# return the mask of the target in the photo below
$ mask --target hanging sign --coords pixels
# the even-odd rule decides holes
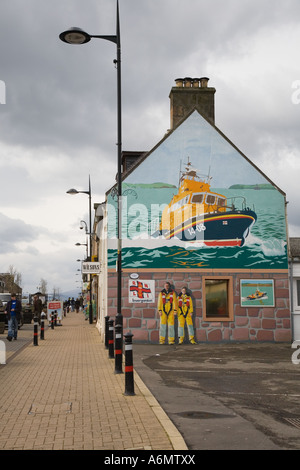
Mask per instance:
[[[100,272],[100,262],[82,262],[82,273],[85,274],[99,274]]]

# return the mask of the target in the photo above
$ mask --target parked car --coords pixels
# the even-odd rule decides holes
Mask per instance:
[[[2,302],[0,299],[0,334],[3,334],[5,329],[5,318],[6,316],[4,312],[4,307]]]
[[[9,293],[0,293],[0,300],[1,300],[4,307],[6,307],[6,306],[8,302],[11,298],[11,294]]]

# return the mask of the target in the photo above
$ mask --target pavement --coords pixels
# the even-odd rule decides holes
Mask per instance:
[[[25,324],[19,331],[17,341],[6,341],[7,329],[0,337],[0,348],[6,348],[6,363],[0,366],[0,450],[99,450],[122,451],[186,451],[187,447],[182,436],[139,376],[134,370],[134,395],[125,395],[125,372],[115,374],[115,360],[110,358],[97,330],[94,325],[90,325],[80,313],[71,312],[63,320],[62,325],[51,329],[46,324],[44,340],[38,339],[38,346],[33,343],[33,324]]]
[[[115,360],[111,359],[94,324],[90,325],[83,315],[71,312],[63,320],[62,325],[52,329],[46,326],[44,340],[38,339],[38,346],[33,345],[33,325],[24,325],[19,331],[18,341],[6,341],[7,331],[0,338],[0,363],[2,345],[6,346],[6,364],[0,365],[0,450],[97,450],[119,452],[125,451],[125,455],[141,452],[178,455],[188,455],[200,460],[203,450],[300,450],[300,350],[291,344],[255,343],[178,345],[136,344],[133,337],[134,395],[125,395],[125,383],[124,360],[122,374],[115,374]],[[155,463],[195,463],[187,460],[180,462],[159,460]]]

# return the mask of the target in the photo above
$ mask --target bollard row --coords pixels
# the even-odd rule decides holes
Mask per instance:
[[[38,347],[38,331],[39,323],[37,315],[36,317],[35,315],[34,320],[33,345]],[[41,315],[41,324],[40,335],[40,339],[43,340],[45,339],[45,322],[46,314],[43,312]],[[52,312],[51,311],[51,316],[50,323],[51,329],[54,329],[54,326],[57,326],[57,312],[56,311]]]
[[[122,325],[116,324],[114,329],[114,320],[108,318],[110,317],[105,317],[105,346],[108,350],[108,357],[111,359],[115,358],[115,373],[117,374],[122,373],[122,358],[123,354],[122,345]],[[133,333],[128,332],[124,335],[125,341],[125,395],[129,396],[135,395],[134,388],[134,380],[133,357],[133,350],[132,343]],[[114,330],[115,332],[115,342],[114,339]]]

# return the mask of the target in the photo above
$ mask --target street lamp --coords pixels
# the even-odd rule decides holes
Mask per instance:
[[[77,246],[86,246],[87,248],[87,260],[88,258],[88,244],[86,243],[80,243],[78,242],[74,245]]]
[[[122,270],[122,229],[121,225],[122,205],[122,185],[121,181],[122,169],[122,137],[121,114],[121,50],[120,33],[119,10],[119,2],[117,2],[116,35],[91,35],[84,31],[80,28],[74,27],[60,34],[59,37],[63,42],[70,44],[84,44],[88,42],[93,38],[97,38],[110,41],[116,44],[117,48],[117,58],[114,62],[117,69],[117,126],[118,140],[117,144],[118,152],[118,161],[117,182],[118,194],[117,225],[118,240],[117,275],[117,312],[115,324],[122,326],[123,320],[121,310],[121,292]]]
[[[86,235],[88,232],[88,230],[86,222],[83,220],[81,220],[80,223],[85,225],[84,226],[84,228],[82,224],[79,228],[81,229],[85,228]]]
[[[91,262],[92,250],[92,238],[91,221],[92,217],[91,212],[91,188],[90,175],[89,177],[89,187],[88,191],[79,191],[73,188],[69,189],[66,194],[75,195],[80,193],[87,194],[89,197],[89,252],[87,247],[87,257]],[[92,301],[92,294],[91,277],[90,279],[89,294],[90,294],[89,315],[89,323],[92,324],[93,322]],[[82,245],[78,243],[77,243],[77,246]],[[88,245],[86,244],[82,244],[83,245],[87,246]]]
[[[88,244],[87,243],[83,244],[78,242],[78,243],[75,244],[75,246],[85,246],[87,247],[86,250],[86,260],[88,260]]]
[[[67,194],[74,195],[81,193],[86,194],[89,196],[89,226],[90,244],[90,251],[89,256],[91,256],[91,246],[92,248],[91,241],[91,236],[92,232],[91,227],[91,188],[90,175],[89,178],[89,190],[87,191],[79,191],[73,188],[69,189],[67,192]]]

